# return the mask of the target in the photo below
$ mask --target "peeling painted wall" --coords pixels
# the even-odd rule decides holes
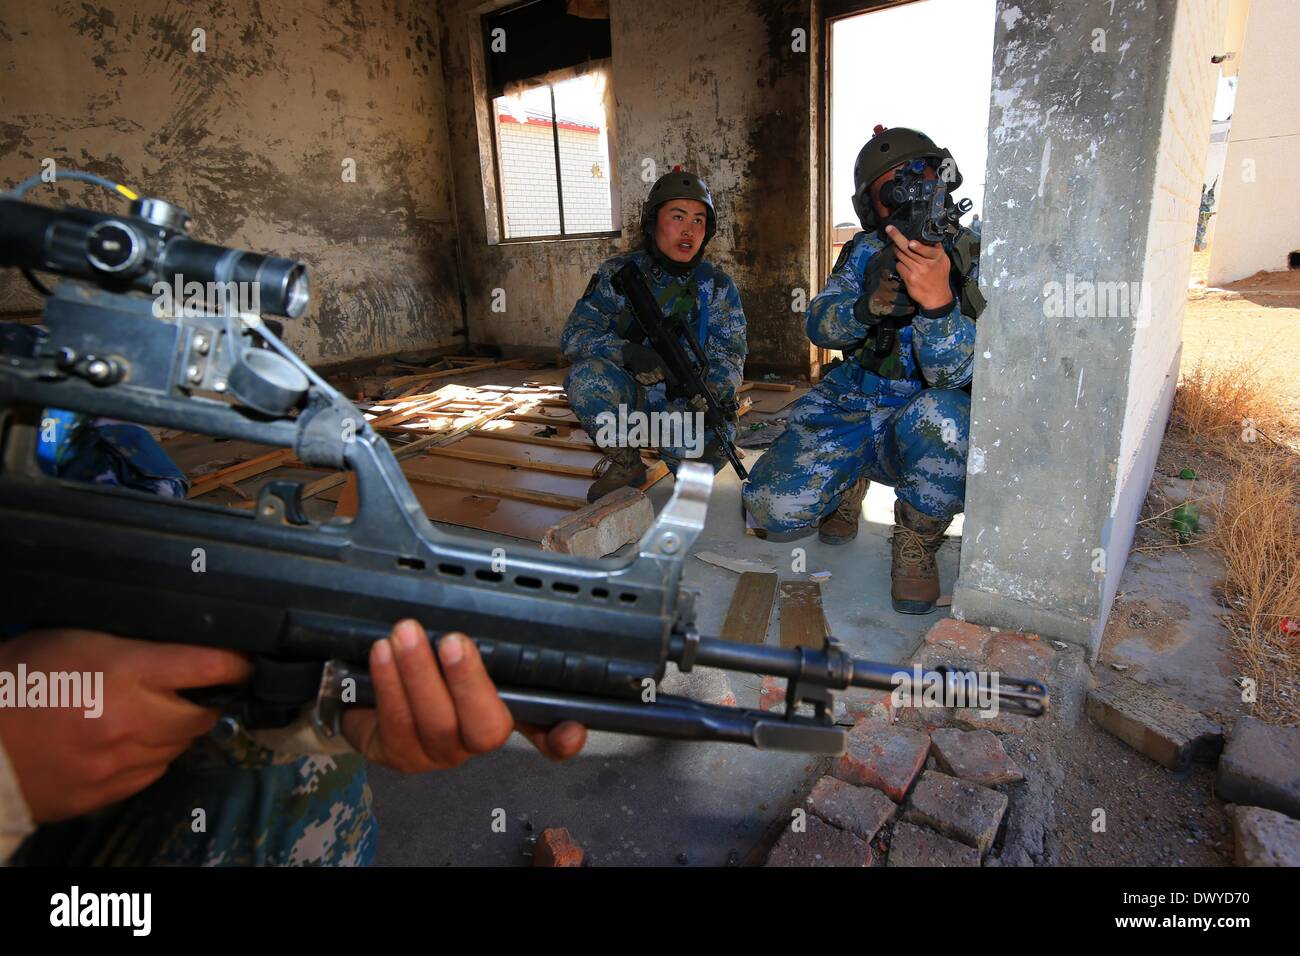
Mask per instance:
[[[736,281],[749,324],[750,375],[771,370],[806,373],[810,354],[801,314],[791,311],[792,289],[810,285],[810,53],[792,50],[792,30],[809,30],[809,2],[698,3],[670,0],[649,5],[611,0],[611,23],[617,176],[621,187],[621,238],[489,245],[485,210],[482,163],[471,73],[471,43],[482,43],[477,27],[478,0],[448,0],[442,6],[449,121],[470,333],[473,341],[557,349],[560,329],[599,261],[638,245],[640,209],[650,184],[641,178],[644,158],[653,159],[660,174],[679,162],[704,176],[713,191],[720,225],[706,255]],[[504,289],[506,312],[491,312],[492,292]]]
[[[46,156],[67,167],[89,170],[182,205],[193,215],[195,238],[303,259],[312,270],[313,302],[304,318],[286,324],[286,340],[310,362],[324,363],[455,344],[462,325],[450,185],[444,87],[435,6],[413,0],[209,0],[186,4],[155,0],[134,0],[101,6],[91,3],[7,4],[0,17],[0,184],[7,186],[37,171]],[[29,193],[36,202],[124,209],[124,205],[97,188],[71,183]],[[17,274],[0,274],[0,313],[31,308],[39,303]],[[343,159],[356,160],[356,182],[343,181]],[[193,50],[195,29],[206,31],[206,53]]]

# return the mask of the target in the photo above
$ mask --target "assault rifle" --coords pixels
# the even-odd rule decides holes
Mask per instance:
[[[741,481],[747,480],[748,475],[727,433],[728,418],[737,410],[734,402],[724,407],[713,394],[706,382],[708,359],[694,333],[680,315],[663,316],[637,264],[630,260],[611,277],[614,288],[627,299],[634,327],[665,364],[666,372],[666,390],[669,398],[682,397],[702,403],[705,427],[709,429]]]
[[[924,175],[926,162],[917,158],[899,169],[891,180],[880,188],[880,200],[890,212],[888,222],[894,225],[906,239],[941,244],[948,233],[958,227],[961,216],[972,208],[972,201],[966,198],[955,203],[948,195],[948,183],[943,178],[927,179]],[[885,366],[896,349],[899,331],[912,323],[912,315],[879,314],[871,308],[870,296],[863,296],[855,306],[854,316],[870,330],[859,354],[864,368],[893,378],[902,370],[896,363],[891,371]],[[902,283],[897,268],[897,255],[893,244],[887,242],[886,247],[869,262],[863,282],[867,289],[876,289],[880,280],[873,274],[884,272],[895,283]]]
[[[821,648],[784,649],[733,643],[702,636],[695,626],[695,594],[681,585],[682,561],[703,526],[712,480],[709,468],[686,462],[679,471],[672,499],[629,558],[597,560],[507,548],[504,567],[482,543],[454,539],[429,523],[389,447],[358,410],[288,349],[258,316],[224,309],[157,315],[152,301],[118,276],[106,278],[91,254],[98,234],[141,250],[133,269],[153,269],[178,237],[149,219],[149,207],[101,220],[74,208],[59,212],[0,197],[0,264],[65,274],[45,305],[43,329],[0,334],[0,523],[0,605],[28,627],[85,627],[135,638],[227,647],[250,654],[255,677],[229,696],[229,711],[250,727],[283,726],[309,705],[321,731],[335,734],[343,706],[374,703],[365,666],[370,648],[399,618],[417,618],[435,638],[454,628],[474,638],[505,703],[517,719],[548,726],[571,718],[593,729],[677,739],[738,742],[760,748],[834,754],[844,750],[845,730],[833,724],[831,691],[850,687],[909,688],[918,677],[886,664],[853,659],[830,637]],[[38,433],[47,407],[289,448],[308,466],[351,471],[359,486],[356,517],[314,521],[303,512],[301,483],[275,480],[263,486],[252,511],[51,477],[37,467]],[[683,672],[703,665],[786,678],[785,712],[764,712],[645,692],[662,679],[670,660]],[[999,678],[996,705],[1018,713],[1043,714],[1048,694],[1040,682]],[[955,691],[978,675],[955,670],[926,672],[928,683]],[[267,275],[306,277],[287,260],[267,260]],[[285,314],[294,298],[266,296]],[[201,262],[185,280],[208,279]]]

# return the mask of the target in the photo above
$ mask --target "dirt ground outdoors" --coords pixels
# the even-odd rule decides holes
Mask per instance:
[[[1295,372],[1300,366],[1300,272],[1262,274],[1233,284],[1228,291],[1207,291],[1194,270],[1183,328],[1182,377],[1175,405],[1125,577],[1107,623],[1097,670],[1115,669],[1140,680],[1146,665],[1192,640],[1205,642],[1218,650],[1216,681],[1235,690],[1244,675],[1252,675],[1268,689],[1252,707],[1224,693],[1209,703],[1191,702],[1227,730],[1247,711],[1266,721],[1293,727],[1300,721],[1300,635],[1282,632],[1282,621],[1300,616],[1300,604],[1257,609],[1262,618],[1253,629],[1246,608],[1248,597],[1225,582],[1223,492],[1237,481],[1249,481],[1266,460],[1275,463],[1270,478],[1290,505],[1289,522],[1300,532],[1300,389]],[[1053,740],[1060,782],[1057,811],[1061,863],[1089,865],[1230,865],[1233,861],[1232,826],[1223,802],[1214,795],[1214,767],[1195,763],[1183,771],[1171,771],[1135,751],[1085,718]],[[1200,530],[1183,544],[1170,526],[1171,511],[1187,496],[1167,493],[1166,485],[1188,467],[1208,490]],[[1196,551],[1196,565],[1181,587],[1155,592],[1125,593],[1134,569],[1181,560]],[[1188,406],[1212,395],[1187,393],[1208,380],[1222,385],[1225,378],[1242,389],[1219,391],[1218,433],[1197,432],[1187,421]],[[1264,407],[1273,433],[1252,443],[1241,440],[1242,421]],[[1177,675],[1158,674],[1151,685],[1174,693],[1183,689]],[[1109,824],[1105,833],[1092,831],[1090,812],[1105,807]],[[1290,563],[1291,582],[1279,582],[1280,590],[1296,596],[1296,563]],[[1192,590],[1209,591],[1214,603],[1196,602]],[[1234,517],[1248,527],[1252,518],[1239,512]],[[1199,629],[1187,625],[1193,614],[1200,614]],[[1277,655],[1261,668],[1260,653]],[[1294,555],[1297,540],[1293,535],[1286,545]]]

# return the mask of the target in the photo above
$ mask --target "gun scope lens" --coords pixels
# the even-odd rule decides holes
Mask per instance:
[[[306,266],[301,263],[295,263],[285,280],[285,314],[291,318],[299,318],[306,309],[310,298],[309,277]]]
[[[96,224],[91,230],[87,238],[87,258],[92,267],[103,272],[118,274],[131,269],[141,258],[142,244],[134,229],[124,224],[111,219]]]

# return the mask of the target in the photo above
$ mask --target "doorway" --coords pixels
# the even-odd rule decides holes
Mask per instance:
[[[985,183],[996,8],[996,0],[880,0],[873,2],[827,4],[824,36],[826,40],[826,117],[823,197],[821,222],[819,283],[828,276],[844,244],[862,229],[852,206],[854,162],[860,149],[871,138],[875,125],[915,127],[951,152],[964,178],[956,199],[969,198],[974,205],[961,222],[979,232]],[[893,489],[873,484],[864,503],[864,517],[870,523],[889,525],[893,522]],[[815,365],[824,367],[840,353],[818,348]],[[957,515],[947,535],[960,538],[964,515]]]

